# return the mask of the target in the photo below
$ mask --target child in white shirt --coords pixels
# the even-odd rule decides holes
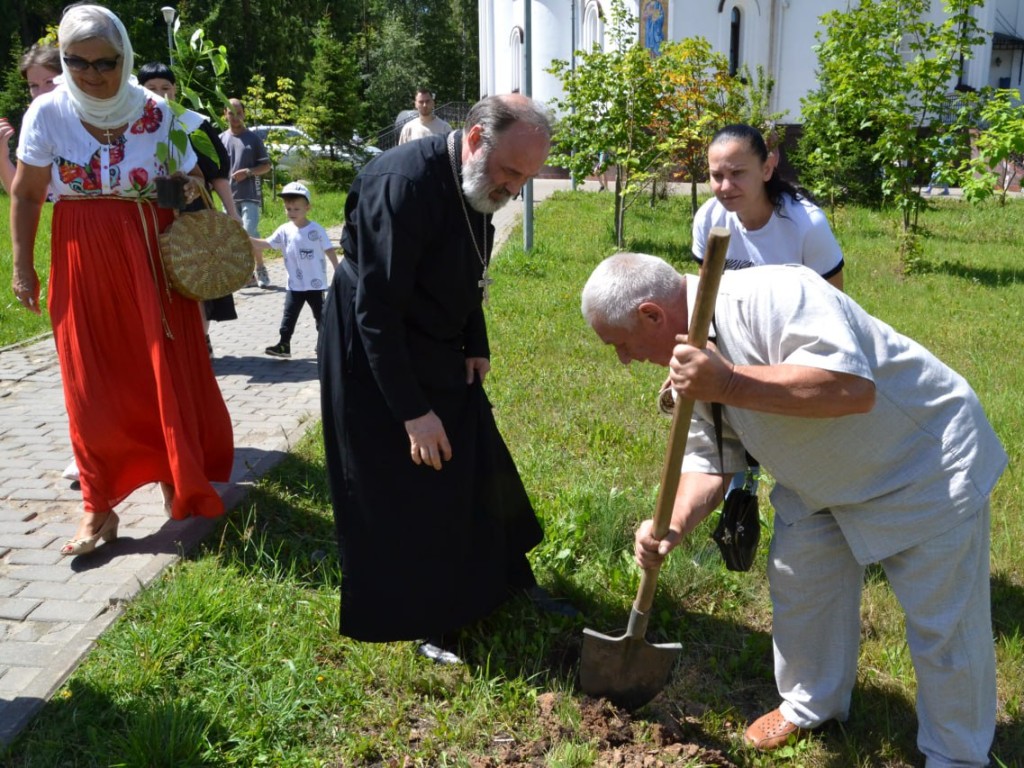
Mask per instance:
[[[327,233],[321,225],[308,219],[311,202],[309,189],[301,182],[290,182],[280,193],[289,221],[278,227],[268,239],[250,238],[256,250],[275,249],[283,253],[288,276],[284,312],[280,328],[280,339],[278,343],[265,349],[266,354],[276,357],[290,358],[290,343],[302,306],[308,304],[314,316],[317,330],[320,329],[324,295],[327,285],[325,255],[335,269],[338,263],[335,247],[331,245]]]

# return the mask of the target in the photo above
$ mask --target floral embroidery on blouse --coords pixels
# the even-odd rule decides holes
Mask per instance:
[[[157,106],[153,99],[147,99],[142,116],[130,126],[130,132],[134,134],[149,133],[153,133],[160,129],[163,118],[163,113]]]
[[[60,180],[76,194],[102,193],[100,149],[96,150],[86,167],[59,156],[56,161]],[[131,124],[128,132],[132,134],[151,134],[157,132],[162,124],[164,115],[153,99],[147,99],[142,116]],[[122,171],[120,164],[124,161],[125,153],[126,135],[122,134],[109,148],[109,181],[108,188],[112,191],[121,189]],[[151,170],[143,167],[131,167],[126,174],[128,188],[140,196],[151,196],[155,191],[155,185],[151,178]]]
[[[63,157],[58,157],[57,164],[61,181],[69,186],[75,193],[82,194],[93,192],[102,191],[100,153],[99,148],[91,158],[88,166],[80,165]],[[109,172],[110,176],[109,185],[111,189],[117,188],[120,177],[120,169],[117,164],[124,160],[124,150],[125,138],[122,134],[110,147],[109,152],[110,161]]]

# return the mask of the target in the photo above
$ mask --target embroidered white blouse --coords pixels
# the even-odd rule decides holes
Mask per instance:
[[[167,167],[157,156],[158,144],[168,145],[168,129],[172,114],[166,102],[153,96],[148,97],[141,113],[129,126],[123,135],[109,144],[98,141],[86,130],[74,110],[70,95],[64,87],[59,88],[34,100],[25,114],[17,151],[18,159],[31,166],[52,167],[51,192],[54,197],[109,195],[133,198],[155,196],[155,177],[167,175]],[[171,150],[179,156],[178,168],[187,172],[196,165],[197,159],[190,143],[186,141],[184,153],[175,147]]]

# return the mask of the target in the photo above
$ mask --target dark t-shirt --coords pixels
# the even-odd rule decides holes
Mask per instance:
[[[227,152],[229,160],[229,174],[233,174],[238,170],[257,167],[269,162],[269,156],[261,139],[252,131],[245,129],[241,134],[237,135],[228,130],[221,133],[220,138]],[[259,202],[260,198],[256,177],[231,182],[232,194],[236,202],[245,201]]]

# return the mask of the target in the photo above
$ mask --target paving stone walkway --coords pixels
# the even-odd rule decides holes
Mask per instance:
[[[11,741],[81,662],[98,637],[120,615],[121,607],[214,528],[215,520],[168,521],[163,512],[161,495],[156,484],[142,487],[119,506],[119,538],[88,557],[68,558],[59,555],[60,544],[76,532],[81,497],[60,474],[72,457],[57,360],[50,335],[28,343],[0,350],[0,744]],[[229,511],[238,505],[254,481],[279,461],[319,416],[319,392],[315,354],[316,334],[311,315],[303,312],[292,343],[293,355],[289,361],[266,357],[263,348],[276,342],[284,298],[285,271],[281,259],[267,261],[275,289],[245,288],[236,294],[237,321],[210,324],[215,353],[214,368],[232,419],[236,449],[231,481],[217,486]]]

